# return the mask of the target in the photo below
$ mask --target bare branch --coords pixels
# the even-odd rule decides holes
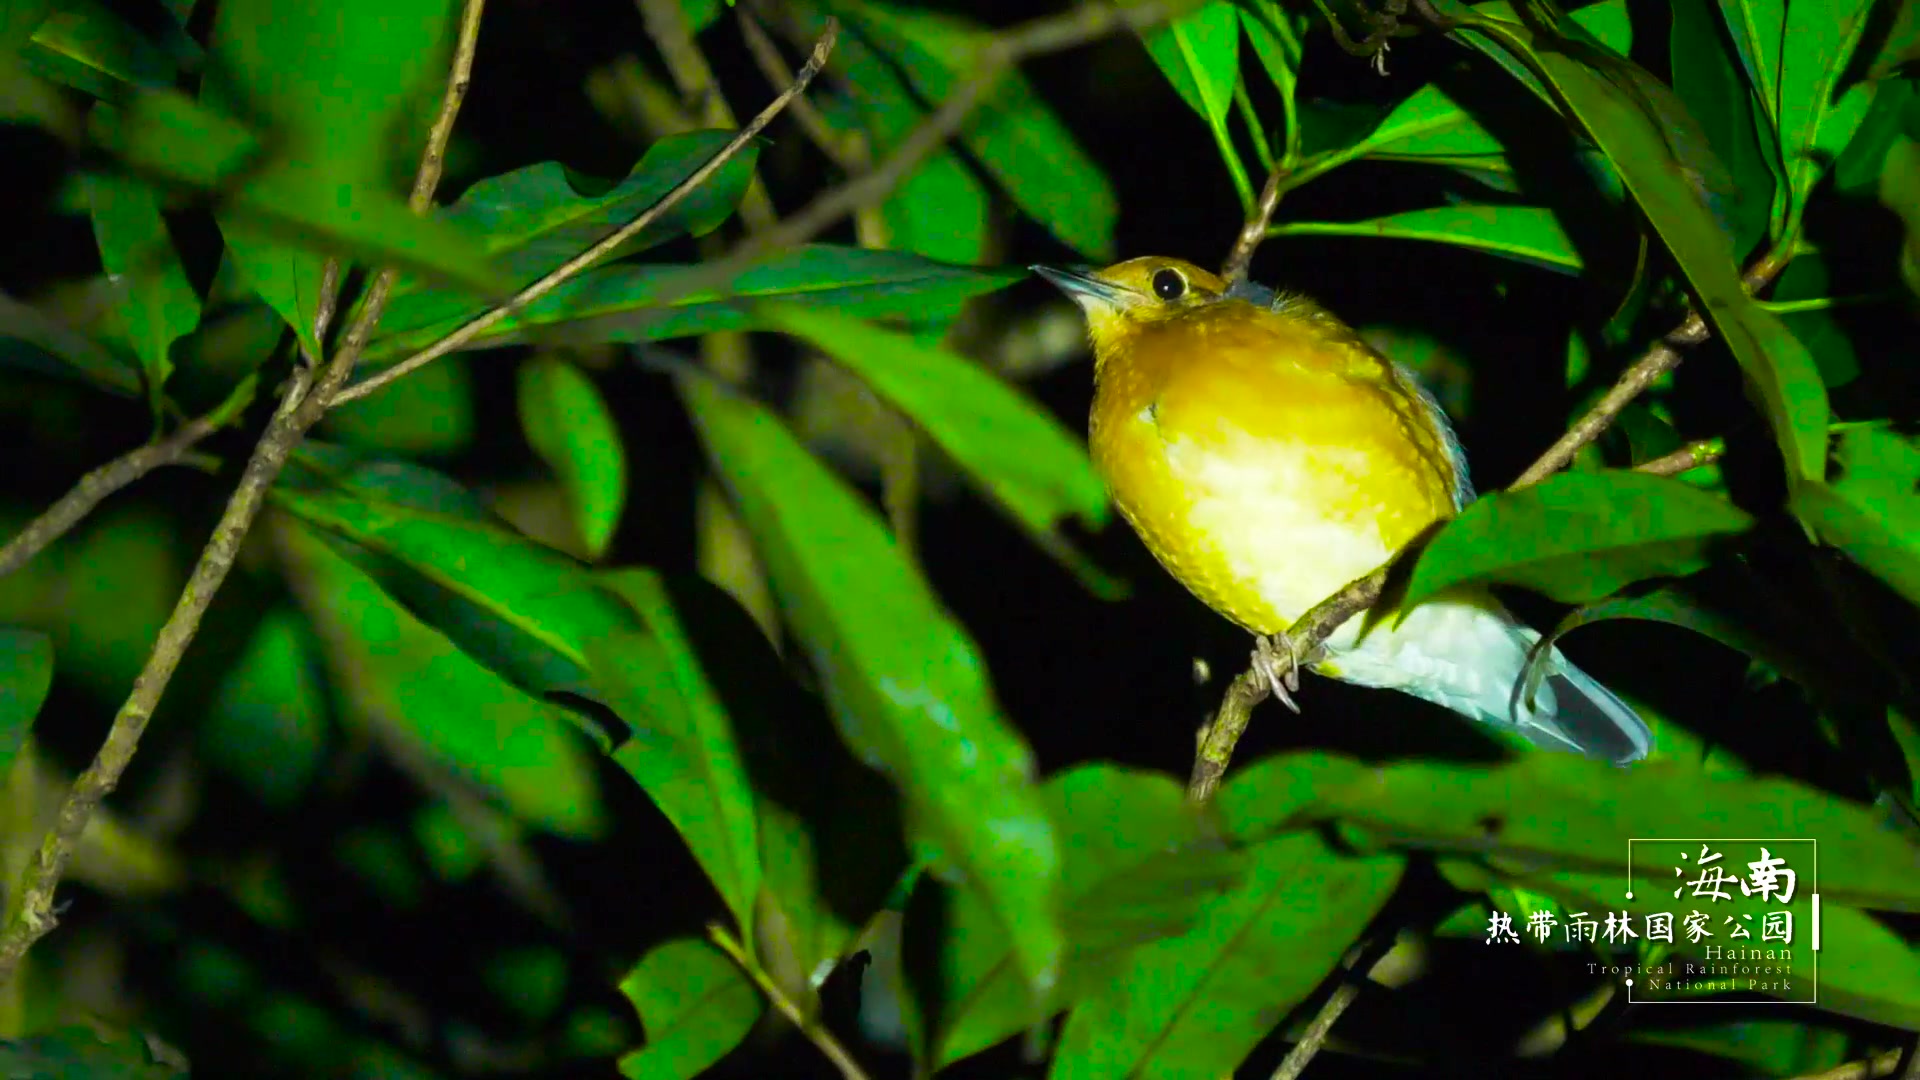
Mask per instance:
[[[1724,456],[1725,448],[1723,441],[1715,439],[1695,442],[1671,453],[1646,461],[1635,467],[1635,471],[1662,476],[1673,476],[1714,463]]]
[[[1253,256],[1264,238],[1286,189],[1285,182],[1291,171],[1291,164],[1284,153],[1273,165],[1253,211],[1247,218],[1222,268],[1221,276],[1231,286],[1245,279]]]
[[[1335,988],[1328,1000],[1314,1017],[1301,1037],[1272,1075],[1272,1080],[1296,1080],[1325,1043],[1333,1025],[1358,996],[1357,983],[1342,980]]]

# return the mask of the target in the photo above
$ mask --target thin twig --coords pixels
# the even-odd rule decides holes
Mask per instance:
[[[752,980],[769,1001],[827,1057],[846,1080],[868,1080],[867,1074],[857,1061],[828,1029],[785,994],[746,952],[727,930],[718,924],[709,924],[708,935]]]
[[[824,64],[835,42],[838,26],[832,20],[793,83],[708,161],[637,217],[529,286],[503,304],[483,314],[419,352],[338,394],[333,404],[340,405],[365,397],[441,357],[456,351],[508,317],[575,276],[632,238],[697,189],[737,154],[808,85]]]
[[[307,368],[296,366],[281,401],[254,450],[183,591],[93,761],[74,782],[24,876],[0,937],[0,987],[10,982],[30,947],[57,925],[52,899],[73,849],[98,806],[115,789],[210,604],[227,577],[270,488],[297,443],[326,410],[334,393],[344,385],[380,314],[394,274],[382,272],[339,350],[314,379]],[[417,212],[429,204],[447,142],[469,79],[484,0],[467,0],[443,106],[430,135],[417,175],[411,204]]]
[[[1359,995],[1357,983],[1342,980],[1335,988],[1328,1000],[1315,1016],[1298,1041],[1272,1075],[1272,1080],[1297,1080],[1308,1064],[1325,1043],[1334,1024]]]
[[[0,578],[19,568],[84,519],[103,500],[154,469],[178,461],[190,448],[219,428],[219,419],[211,415],[191,420],[166,439],[140,447],[86,474],[69,492],[0,549]]]
[[[1222,268],[1221,277],[1230,285],[1237,284],[1246,277],[1254,254],[1264,239],[1286,189],[1286,181],[1292,170],[1292,164],[1283,153],[1270,170],[1253,212],[1246,220]]]
[[[1723,441],[1715,439],[1695,442],[1671,453],[1646,461],[1635,467],[1635,471],[1663,476],[1673,476],[1714,463],[1724,456],[1725,448]]]
[[[800,97],[793,102],[790,110],[793,118],[816,146],[844,173],[850,176],[864,173],[872,164],[865,138],[853,131],[841,132],[834,129],[825,116],[808,98]],[[794,76],[773,40],[746,6],[738,6],[736,10],[737,21],[748,49],[762,73],[772,86],[785,86],[793,82]]]

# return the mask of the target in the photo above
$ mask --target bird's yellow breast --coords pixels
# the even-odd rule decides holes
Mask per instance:
[[[1172,317],[1127,327],[1123,335],[1096,341],[1097,384],[1090,428],[1091,453],[1124,515],[1163,565],[1208,605],[1255,633],[1279,632],[1349,582],[1375,569],[1434,521],[1455,512],[1456,467],[1441,418],[1403,375],[1330,316],[1300,301],[1278,312],[1237,300],[1223,300]]]

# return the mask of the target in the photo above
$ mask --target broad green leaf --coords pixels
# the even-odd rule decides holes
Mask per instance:
[[[1816,531],[1822,540],[1846,552],[1852,559],[1913,602],[1920,603],[1920,448],[1886,427],[1860,425],[1836,432],[1835,475],[1825,482],[1806,484],[1793,495],[1793,511]]]
[[[800,444],[773,414],[706,379],[685,376],[679,384],[711,461],[755,540],[784,613],[815,665],[844,739],[857,754],[890,777],[905,798],[911,838],[944,872],[965,880],[984,896],[1012,946],[1023,981],[1037,998],[1053,986],[1063,947],[1058,905],[1059,851],[1038,793],[1031,752],[999,711],[979,652],[899,549],[871,507]]]
[[[593,380],[573,365],[550,357],[536,357],[521,366],[518,379],[518,410],[529,445],[561,481],[574,512],[576,523],[587,549],[596,559],[603,555],[619,523],[626,496],[626,463],[617,423]]]
[[[201,315],[201,302],[189,281],[162,216],[153,188],[134,179],[93,173],[86,178],[93,229],[105,271],[122,293],[117,307],[143,369],[150,402],[158,415],[166,382],[174,369],[168,351],[175,341],[196,329]]]
[[[1229,895],[1243,879],[1244,859],[1218,840],[1211,821],[1187,802],[1180,787],[1166,776],[1131,772],[1109,765],[1085,765],[1048,781],[1043,792],[1061,842],[1067,952],[1059,986],[1044,1003],[1047,1013],[1071,1006],[1120,978],[1134,948],[1188,930],[1216,898]],[[976,1053],[1029,1026],[1034,1020],[1031,1001],[1021,991],[1008,941],[973,889],[963,888],[955,892],[937,963],[938,999],[928,1011],[937,1019],[933,1064],[938,1067]],[[921,909],[908,907],[909,935]]]
[[[1071,248],[1097,259],[1112,256],[1118,203],[1109,180],[1016,68],[1003,73],[960,132],[960,141],[1001,185],[1014,204]],[[897,62],[914,89],[927,102],[942,102],[973,74],[973,58],[989,39],[985,30],[956,16],[859,0],[836,3],[884,53]]]
[[[45,634],[26,629],[0,628],[0,780],[8,775],[50,687],[53,670],[53,651],[51,642]]]
[[[481,663],[521,689],[540,697],[558,693],[595,699],[585,655],[587,644],[634,628],[635,620],[622,603],[598,590],[585,568],[490,519],[468,492],[425,469],[377,461],[361,461],[308,442],[299,449],[269,498],[303,521],[347,542],[349,554],[399,601]]]
[[[200,757],[220,769],[270,808],[290,810],[297,806],[322,765],[330,733],[328,688],[321,674],[321,649],[310,623],[292,606],[278,606],[264,616],[217,688],[197,728]]]
[[[743,934],[752,934],[754,902],[761,884],[754,799],[732,722],[658,577],[647,570],[628,570],[601,577],[603,585],[629,603],[645,628],[588,643],[588,657],[601,694],[633,729],[634,736],[614,751],[613,759],[628,771],[672,822],[728,906]]]
[[[1449,97],[1439,85],[1429,83],[1401,102],[1355,149],[1355,153],[1383,160],[1418,160],[1428,158],[1464,158],[1501,154],[1505,149],[1495,137]]]
[[[201,99],[214,108],[261,123],[270,154],[215,214],[234,257],[261,295],[311,347],[321,264],[326,254],[355,255],[350,239],[377,239],[393,228],[390,242],[429,264],[423,268],[490,293],[506,292],[482,253],[457,227],[414,221],[401,194],[409,185],[445,80],[458,5],[450,0],[359,0],[290,6],[270,0],[227,0],[219,5],[210,33],[210,56]],[[255,221],[255,203],[289,212],[288,221]]]
[[[397,267],[484,294],[505,295],[511,285],[493,269],[483,249],[461,229],[446,222],[412,214],[402,199],[371,187],[333,184],[320,173],[278,164],[248,127],[170,91],[142,93],[114,111],[93,114],[94,138],[138,174],[221,196],[222,228],[247,232],[246,254],[230,245],[228,251],[249,282],[313,348],[311,329],[324,253]]]
[[[751,303],[756,300],[787,300],[868,318],[893,318],[917,326],[951,317],[967,299],[1002,288],[1023,275],[1015,270],[979,270],[939,263],[911,253],[819,245],[790,249],[741,274],[728,288],[681,295],[674,287],[682,275],[700,270],[679,265],[612,266],[586,272],[478,336],[466,348],[488,348],[531,341],[550,344],[654,341],[727,330],[768,328]],[[367,354],[370,367],[395,360],[431,343],[466,320],[437,294],[424,293],[396,298]],[[674,294],[663,309],[654,299],[661,294]]]
[[[1244,29],[1258,57],[1289,111],[1289,125],[1293,127],[1291,111],[1303,50],[1301,38],[1307,24],[1304,16],[1283,6],[1275,0],[1248,0],[1241,10]],[[1298,147],[1298,134],[1290,131],[1287,136],[1290,146]]]
[[[1767,131],[1780,130],[1781,69],[1783,37],[1787,5],[1786,0],[1719,0],[1719,7],[1750,85],[1753,89],[1760,110],[1767,122]]]
[[[464,356],[444,357],[375,393],[329,410],[318,429],[325,439],[366,451],[406,457],[453,457],[473,446],[477,435],[476,392],[472,358]]]
[[[437,216],[476,236],[506,276],[522,287],[541,278],[647,210],[714,157],[734,136],[730,131],[696,131],[667,137],[653,143],[626,178],[602,195],[582,194],[559,163],[545,162],[478,181]],[[752,176],[759,147],[750,144],[673,207],[607,256],[608,260],[623,258],[684,235],[705,236],[732,216]],[[435,323],[451,329],[490,308],[489,302],[458,290],[433,286],[416,278],[404,278],[396,284],[389,314],[397,304],[415,326],[427,311]]]
[[[1870,83],[1857,83],[1841,93],[1836,92],[1874,7],[1872,0],[1795,0],[1786,4],[1779,78],[1778,128],[1783,159],[1788,170],[1793,201],[1792,220],[1798,223],[1811,190],[1843,151],[1864,118],[1874,89]]]
[[[1314,222],[1291,222],[1271,228],[1270,236],[1366,236],[1445,243],[1511,258],[1568,273],[1579,273],[1583,267],[1573,243],[1551,210],[1527,206],[1469,204],[1408,211],[1366,221],[1346,223]]]
[[[1082,440],[1012,387],[974,362],[828,309],[778,305],[761,312],[768,325],[807,340],[863,379],[878,395],[898,407],[1048,551],[1071,561],[1074,557],[1056,531],[1059,519],[1073,513],[1091,528],[1103,527],[1109,517],[1107,490],[1088,457]]]
[[[1622,58],[1579,43],[1556,39],[1550,48],[1537,47],[1530,31],[1519,24],[1484,20],[1475,25],[1487,37],[1471,39],[1493,51],[1522,57],[1554,85],[1590,136],[1618,168],[1630,193],[1669,247],[1698,297],[1715,331],[1735,355],[1769,421],[1792,482],[1822,476],[1828,410],[1824,386],[1806,348],[1745,292],[1729,239],[1702,201],[1713,186],[1676,154],[1673,121],[1686,111],[1670,93],[1659,99],[1649,96],[1651,77]],[[1709,156],[1702,140],[1695,159]]]
[[[1313,831],[1280,836],[1253,848],[1245,882],[1206,902],[1195,925],[1184,934],[1145,944],[1101,991],[1077,1007],[1067,1023],[1050,1075],[1055,1080],[1093,1080],[1105,1077],[1213,1077],[1230,1075],[1282,1017],[1311,993],[1374,918],[1397,885],[1405,860],[1398,855],[1341,856]]]
[[[621,982],[620,989],[637,1008],[645,1031],[645,1045],[619,1058],[620,1075],[634,1080],[688,1080],[706,1071],[746,1038],[764,1009],[758,990],[731,960],[703,940],[676,939],[651,950]]]
[[[1652,577],[1685,575],[1705,567],[1712,545],[1751,527],[1752,518],[1726,501],[1675,479],[1622,470],[1561,473],[1531,487],[1484,496],[1443,526],[1420,553],[1403,603],[1406,610],[1449,589],[1494,583],[1524,586],[1566,603],[1582,603],[1606,596],[1629,584]]]
[[[598,834],[604,823],[590,755],[555,709],[515,689],[405,610],[374,579],[362,573],[315,534],[291,528],[283,531],[293,590],[325,645],[334,687],[367,724],[417,745],[456,773],[492,791],[521,818],[561,835],[588,838]]]
[[[1234,836],[1247,842],[1328,819],[1349,822],[1394,846],[1496,857],[1548,871],[1614,875],[1609,892],[1626,880],[1629,837],[1802,838],[1819,842],[1821,891],[1829,901],[1893,911],[1920,911],[1920,849],[1902,834],[1885,812],[1789,780],[1731,779],[1704,773],[1688,762],[1643,762],[1629,769],[1564,754],[1527,754],[1493,767],[1411,761],[1380,765],[1309,751],[1263,759],[1230,778],[1216,798],[1223,819]]]
[[[1732,189],[1717,207],[1733,239],[1734,252],[1743,255],[1752,251],[1765,235],[1775,188],[1773,161],[1779,161],[1779,150],[1772,126],[1755,108],[1755,96],[1743,76],[1738,56],[1729,50],[1713,0],[1677,0],[1672,6],[1672,26],[1669,42],[1674,93],[1697,120],[1714,155],[1726,165],[1732,180]]]
[[[1141,33],[1144,46],[1182,99],[1215,130],[1224,129],[1237,82],[1240,40],[1238,14],[1231,0],[1212,0]]]

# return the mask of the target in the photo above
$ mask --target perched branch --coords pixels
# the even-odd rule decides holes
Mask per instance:
[[[744,947],[726,930],[717,923],[708,926],[709,937],[748,975],[767,999],[810,1041],[830,1060],[845,1080],[868,1080],[867,1074],[831,1031],[787,996],[747,953]]]
[[[1513,483],[1514,488],[1532,486],[1567,467],[1579,451],[1594,441],[1611,426],[1625,407],[1656,381],[1679,365],[1682,358],[1679,347],[1697,344],[1707,338],[1706,324],[1698,313],[1692,313],[1681,325],[1630,367],[1607,393]]]
[[[174,463],[221,425],[216,414],[191,420],[166,439],[136,449],[86,474],[69,492],[0,549],[0,578],[19,568],[84,519],[103,500],[156,468]]]
[[[96,808],[114,790],[137,749],[145,729],[214,598],[227,577],[272,485],[295,446],[326,410],[334,394],[344,385],[380,314],[395,274],[386,270],[377,278],[339,350],[315,377],[305,366],[296,366],[279,405],[251,455],[240,480],[180,596],[93,761],[74,782],[24,876],[0,935],[0,986],[10,982],[29,948],[56,925],[52,898],[74,848]],[[467,0],[446,93],[418,170],[410,204],[418,213],[430,205],[447,142],[470,76],[483,0]]]
[[[773,101],[715,155],[637,217],[498,306],[481,315],[421,351],[336,395],[334,405],[343,404],[365,397],[441,357],[459,350],[475,338],[594,264],[652,224],[708,180],[741,150],[806,88],[824,64],[836,40],[838,24],[831,22],[793,83]]]
[[[1328,1000],[1314,1017],[1298,1041],[1272,1075],[1272,1080],[1296,1080],[1325,1043],[1333,1025],[1358,996],[1358,984],[1351,981],[1342,981],[1335,988]]]
[[[1253,256],[1265,236],[1286,189],[1285,182],[1291,171],[1291,164],[1283,153],[1272,167],[1252,214],[1248,216],[1222,268],[1221,276],[1231,286],[1245,279]]]

